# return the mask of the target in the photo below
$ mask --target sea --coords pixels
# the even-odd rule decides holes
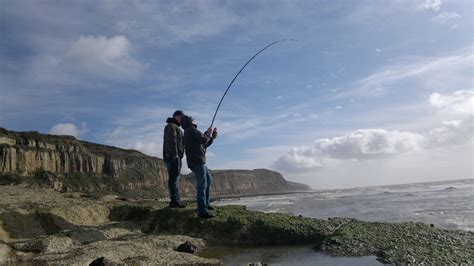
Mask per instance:
[[[474,179],[422,183],[327,190],[316,190],[309,192],[279,195],[249,197],[228,199],[224,199],[214,202],[215,206],[230,205],[245,205],[248,209],[265,212],[280,212],[316,218],[325,219],[332,217],[339,217],[354,218],[366,221],[393,222],[406,222],[410,221],[431,224],[437,227],[453,230],[459,230],[474,231]],[[258,263],[272,265],[380,265],[373,256],[356,258],[334,257],[316,252],[307,246],[293,246],[289,247],[264,247],[260,248],[248,247],[217,247],[209,251],[213,257],[218,257],[224,261],[225,265],[248,265],[252,263]]]

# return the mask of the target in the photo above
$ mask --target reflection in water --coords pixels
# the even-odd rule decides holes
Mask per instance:
[[[257,265],[260,263],[264,265],[349,265],[354,266],[361,265],[380,265],[375,256],[359,257],[333,257],[313,250],[311,246],[288,246],[266,247],[222,247],[224,246],[214,247],[211,246],[198,255],[209,258],[217,258],[222,260],[225,265],[248,265],[254,263]]]

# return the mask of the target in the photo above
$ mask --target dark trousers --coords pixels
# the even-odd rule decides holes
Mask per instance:
[[[210,189],[212,182],[212,176],[210,171],[205,164],[198,164],[200,165],[195,165],[191,167],[191,169],[196,177],[197,185],[197,194],[198,214],[203,214],[208,212],[207,207],[210,206]]]
[[[168,171],[168,185],[171,203],[176,203],[180,202],[179,182],[182,163],[181,159],[168,159],[164,161]]]

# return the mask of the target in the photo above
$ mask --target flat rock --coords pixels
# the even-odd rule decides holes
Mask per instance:
[[[84,265],[88,265],[99,258],[104,257],[109,261],[121,264],[121,263],[129,265],[141,264],[154,265],[166,263],[167,264],[198,264],[217,265],[221,262],[219,260],[203,258],[192,254],[178,252],[174,250],[179,244],[188,241],[195,243],[199,247],[204,247],[204,240],[178,235],[166,235],[160,236],[154,235],[144,236],[137,236],[129,239],[97,241],[63,253],[53,254],[39,254],[33,258],[33,263],[43,264]]]
[[[24,252],[41,253],[56,253],[65,251],[71,249],[75,244],[73,240],[67,236],[60,234],[58,235],[54,235],[46,236],[21,242],[14,243],[13,246],[16,250]]]

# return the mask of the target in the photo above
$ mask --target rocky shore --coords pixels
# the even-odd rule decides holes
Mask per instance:
[[[77,192],[61,193],[42,188],[31,188],[16,185],[12,186],[0,186],[0,257],[0,264],[12,264],[21,263],[35,265],[65,264],[70,265],[87,265],[96,260],[114,262],[120,264],[162,264],[167,263],[219,265],[220,260],[200,257],[198,252],[206,248],[206,244],[261,245],[312,244],[315,250],[336,256],[353,256],[376,255],[381,262],[391,263],[440,264],[474,264],[474,232],[444,230],[422,223],[379,223],[337,218],[322,220],[277,213],[265,213],[249,211],[242,206],[225,206],[217,208],[215,218],[203,220],[197,218],[192,205],[185,209],[169,209],[164,202],[152,200],[132,200],[111,195],[96,197]],[[196,254],[178,252],[178,246],[187,241],[196,246],[198,250]]]

